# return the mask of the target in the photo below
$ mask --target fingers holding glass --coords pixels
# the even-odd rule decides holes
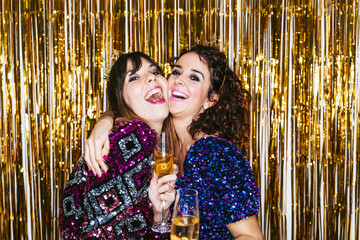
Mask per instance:
[[[170,189],[170,186],[168,184],[164,184],[167,181],[174,181],[170,178],[177,177],[175,176],[171,177],[170,175],[172,174],[174,165],[174,155],[171,135],[168,133],[162,132],[160,136],[160,140],[156,148],[154,155],[154,160],[155,164],[154,169],[157,176],[159,177],[158,184],[163,184],[159,189],[158,188],[159,193]],[[165,208],[167,204],[163,199],[167,196],[163,194],[159,196],[162,200],[162,223],[154,223],[152,230],[163,233],[170,232],[171,225],[165,221]]]

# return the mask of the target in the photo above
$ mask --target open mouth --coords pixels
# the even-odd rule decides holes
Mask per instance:
[[[151,103],[156,103],[154,104],[160,103],[164,103],[165,101],[163,93],[161,88],[160,87],[156,87],[148,91],[145,97],[145,100]]]
[[[188,98],[188,95],[185,94],[177,90],[173,90],[172,93],[172,99],[176,101],[179,101],[184,100]]]

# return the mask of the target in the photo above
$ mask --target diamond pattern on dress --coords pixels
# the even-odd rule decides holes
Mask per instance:
[[[132,205],[131,199],[120,175],[119,175],[114,178],[98,187],[93,189],[86,193],[84,201],[85,205],[86,212],[88,216],[89,221],[89,225],[88,225],[82,229],[86,232],[94,227],[99,225],[103,225],[109,222],[113,218],[127,208]]]
[[[124,221],[120,221],[116,226],[114,226],[115,233],[118,237],[119,236],[123,233],[123,228],[125,224]]]
[[[69,178],[68,182],[65,188],[65,190],[73,186],[74,185],[78,185],[86,182],[87,177],[86,172],[82,171],[75,171],[74,177],[73,178]],[[83,168],[84,162],[84,154],[79,161],[77,168]]]
[[[128,216],[126,217],[125,222],[126,226],[130,233],[131,232],[135,232],[140,230],[141,229],[145,228],[147,225],[144,217],[141,213],[134,214],[136,215]]]
[[[119,140],[118,145],[122,153],[124,160],[126,161],[131,158],[139,152],[140,152],[142,147],[141,146],[137,137],[134,133],[132,133],[127,136]]]
[[[100,206],[103,210],[104,214],[107,214],[113,210],[118,206],[122,204],[121,200],[120,202],[121,196],[118,195],[115,189],[115,188],[112,189],[102,195],[98,197],[98,201],[100,204]]]
[[[81,210],[80,207],[76,207],[75,200],[73,195],[68,196],[70,197],[64,198],[63,203],[63,207],[64,215],[67,217],[74,215],[76,219],[80,218],[83,215]]]
[[[149,160],[148,158],[145,158],[132,168],[127,171],[129,172],[124,173],[124,181],[126,184],[128,188],[133,201],[136,204],[138,200],[142,198],[147,195],[148,185],[144,185],[143,183],[147,178],[150,182],[151,172],[151,171],[146,165]]]
[[[63,197],[60,214],[61,236],[64,239],[125,239],[129,240],[152,239],[157,239],[162,236],[165,239],[169,239],[169,235],[159,235],[149,229],[154,220],[147,193],[151,177],[151,171],[152,155],[156,142],[156,134],[147,124],[137,120],[131,122],[116,122],[109,136],[110,145],[109,154],[106,162],[109,167],[109,171],[99,178],[93,175],[82,157],[78,165],[71,174],[64,192]]]

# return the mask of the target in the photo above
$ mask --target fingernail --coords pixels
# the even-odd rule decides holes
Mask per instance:
[[[100,175],[98,174],[95,175],[99,178],[100,178]]]
[[[103,159],[106,160],[107,158],[107,156],[105,155],[103,155]]]

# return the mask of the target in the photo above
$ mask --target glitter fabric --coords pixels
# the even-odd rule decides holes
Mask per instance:
[[[156,133],[149,126],[142,122],[136,120],[132,122],[116,122],[114,127],[109,134],[110,146],[110,150],[106,162],[109,168],[108,172],[100,178],[93,175],[92,171],[88,169],[83,156],[78,165],[71,174],[63,193],[63,198],[60,215],[61,233],[61,239],[168,239],[170,234],[158,234],[152,231],[151,227],[153,223],[153,214],[148,196],[148,190],[151,178],[151,166],[154,148],[156,144]]]
[[[236,222],[258,213],[259,209],[260,193],[259,189],[256,187],[252,170],[246,159],[236,146],[227,140],[215,137],[207,137],[199,140],[193,145],[187,153],[183,165],[183,176],[177,179],[177,188],[181,188],[185,187],[195,189],[199,192],[200,232],[199,239],[233,239],[233,236],[226,226],[227,224]]]

